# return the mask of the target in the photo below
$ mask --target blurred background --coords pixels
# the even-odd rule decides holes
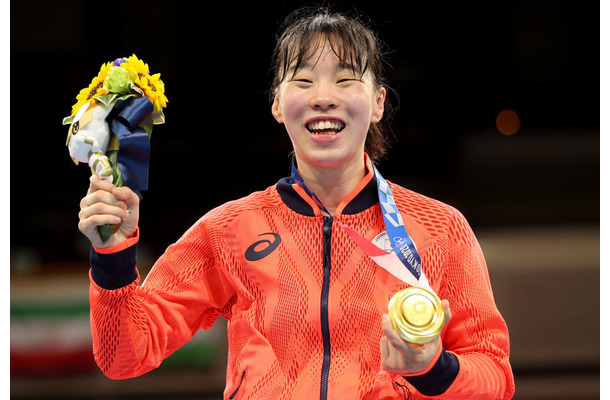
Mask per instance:
[[[224,386],[226,348],[223,320],[208,332],[201,332],[157,370],[137,379],[113,382],[102,375],[93,362],[88,317],[88,243],[77,230],[78,203],[87,190],[89,169],[71,162],[65,144],[67,128],[60,123],[69,114],[76,95],[96,76],[102,63],[134,53],[166,82],[166,123],[153,129],[149,188],[142,203],[139,269],[144,276],[158,256],[206,211],[222,203],[270,186],[289,173],[290,141],[271,116],[268,98],[270,58],[279,24],[300,2],[202,3],[158,0],[113,2],[32,0],[10,4],[11,131],[28,126],[28,133],[11,132],[10,273],[10,393],[14,399],[195,399],[219,398]],[[512,362],[517,384],[515,399],[599,398],[600,362],[600,11],[598,2],[526,0],[472,2],[378,2],[352,1],[348,3],[372,19],[390,54],[389,85],[395,90],[390,155],[378,166],[387,179],[459,208],[469,220],[485,252],[497,303],[511,330]]]

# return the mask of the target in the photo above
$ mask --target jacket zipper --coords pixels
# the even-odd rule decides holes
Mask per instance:
[[[243,370],[240,382],[238,386],[228,399],[233,399],[237,394],[242,384],[246,374],[248,367],[247,367]]]
[[[323,220],[323,279],[321,295],[321,324],[323,343],[323,349],[324,353],[321,378],[320,399],[327,400],[328,381],[331,357],[329,323],[329,311],[328,306],[330,279],[331,257],[331,246],[332,218],[325,216]]]

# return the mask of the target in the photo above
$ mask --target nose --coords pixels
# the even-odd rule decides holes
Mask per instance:
[[[324,111],[332,109],[338,106],[338,99],[336,95],[335,89],[331,83],[327,82],[321,82],[315,85],[315,89],[311,99],[311,105],[314,110]]]

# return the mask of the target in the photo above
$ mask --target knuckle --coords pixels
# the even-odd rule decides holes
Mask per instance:
[[[87,205],[89,196],[86,196],[82,198],[79,205],[81,210],[85,208]]]
[[[85,233],[87,229],[87,227],[85,221],[80,220],[78,224],[78,228],[80,232]]]

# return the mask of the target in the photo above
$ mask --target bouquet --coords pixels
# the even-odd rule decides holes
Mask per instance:
[[[80,162],[87,163],[95,175],[108,180],[117,186],[127,185],[141,197],[140,190],[146,190],[148,183],[148,164],[150,152],[150,139],[153,125],[165,123],[163,111],[168,101],[165,95],[165,86],[158,73],[151,76],[147,65],[134,55],[130,57],[120,58],[102,65],[97,76],[93,78],[88,87],[81,90],[76,97],[77,101],[72,107],[71,115],[63,119],[63,125],[70,125],[66,142],[70,156],[76,164]],[[117,230],[120,224],[100,226],[100,234],[104,241]]]

